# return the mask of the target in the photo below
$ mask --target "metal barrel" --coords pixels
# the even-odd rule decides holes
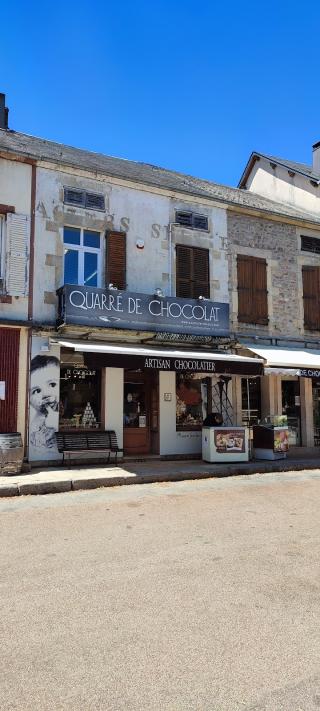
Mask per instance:
[[[0,433],[0,475],[5,476],[13,474],[17,474],[21,472],[23,460],[23,447],[21,433]]]

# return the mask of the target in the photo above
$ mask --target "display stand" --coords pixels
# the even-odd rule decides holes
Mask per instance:
[[[249,452],[248,429],[244,427],[226,427],[221,426],[217,427],[203,427],[202,432],[202,458],[204,461],[222,463],[248,461],[249,457]]]
[[[288,440],[289,435],[286,416],[273,416],[267,418],[258,425],[253,425],[253,455],[255,459],[275,460],[286,458],[289,447]]]

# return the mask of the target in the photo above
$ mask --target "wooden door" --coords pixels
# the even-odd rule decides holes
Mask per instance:
[[[143,372],[131,370],[125,370],[124,379],[124,427],[123,431],[124,445],[124,455],[132,455],[149,454],[151,447],[150,422],[150,381],[149,374]]]

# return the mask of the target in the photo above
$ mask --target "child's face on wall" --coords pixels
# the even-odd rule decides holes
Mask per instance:
[[[31,374],[30,403],[39,413],[46,415],[49,409],[57,409],[58,405],[58,386],[57,367],[53,364],[36,370]]]

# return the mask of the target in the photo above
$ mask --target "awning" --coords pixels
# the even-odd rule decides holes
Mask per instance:
[[[240,356],[223,352],[200,351],[152,348],[150,347],[93,343],[81,341],[72,341],[60,339],[54,341],[66,348],[73,349],[77,352],[83,352],[85,362],[90,368],[105,367],[133,368],[151,370],[162,370],[184,372],[196,372],[232,375],[257,376],[263,374],[263,363],[261,359]]]
[[[245,347],[256,355],[265,360],[265,374],[296,375],[303,377],[320,377],[320,351],[308,349],[295,349],[272,347],[268,347],[258,346],[250,344]]]

